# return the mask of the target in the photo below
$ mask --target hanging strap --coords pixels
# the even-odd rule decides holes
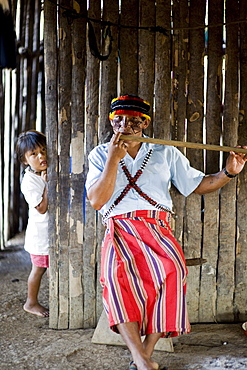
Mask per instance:
[[[147,164],[152,154],[153,150],[151,148],[145,157],[143,162],[140,168],[136,173],[134,177],[132,177],[123,159],[120,160],[120,163],[121,167],[125,174],[129,182],[117,198],[106,212],[103,217],[103,224],[112,211],[120,202],[126,195],[132,187],[142,198],[143,198],[158,209],[162,211],[168,212],[172,214],[175,214],[168,208],[163,206],[150,197],[140,189],[140,188],[136,183],[139,178],[143,172],[143,171]]]
[[[112,39],[110,25],[108,24],[104,33],[104,36],[107,42],[108,46],[108,53],[105,55],[100,54],[97,44],[94,28],[89,19],[88,21],[88,31],[89,47],[92,55],[99,59],[100,61],[104,61],[108,59],[109,55],[111,54],[112,48]]]

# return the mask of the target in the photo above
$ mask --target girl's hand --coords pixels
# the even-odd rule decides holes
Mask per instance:
[[[39,213],[44,214],[48,209],[48,197],[47,186],[45,185],[43,194],[43,198],[39,205],[35,207]]]
[[[41,176],[46,183],[48,181],[47,176],[47,170],[43,170],[45,171],[41,171]]]

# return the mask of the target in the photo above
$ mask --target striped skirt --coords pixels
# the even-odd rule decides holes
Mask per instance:
[[[163,333],[164,337],[168,332],[173,337],[190,331],[190,326],[188,318],[185,295],[186,291],[186,280],[187,270],[182,249],[172,234],[169,222],[171,214],[161,211],[136,211],[113,217],[109,219],[102,246],[101,276],[100,280],[103,288],[103,304],[109,319],[110,328],[117,332],[116,324],[135,321],[139,323],[140,334],[144,335],[152,333]]]

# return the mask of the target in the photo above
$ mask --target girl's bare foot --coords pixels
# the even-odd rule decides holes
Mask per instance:
[[[26,302],[23,307],[24,310],[29,313],[34,314],[41,317],[49,317],[49,310],[42,306],[38,303],[37,303],[33,305],[28,305]]]

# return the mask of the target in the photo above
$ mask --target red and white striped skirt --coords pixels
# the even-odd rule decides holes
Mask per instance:
[[[171,337],[190,332],[190,326],[188,318],[185,295],[186,291],[186,280],[187,270],[182,249],[174,237],[169,224],[170,214],[162,211],[134,211],[108,219],[108,225],[102,246],[101,276],[100,280],[103,287],[103,299],[104,307],[108,316],[110,327],[118,333],[116,326],[121,323],[138,321],[141,335],[153,333],[164,333],[163,336],[170,332]]]

